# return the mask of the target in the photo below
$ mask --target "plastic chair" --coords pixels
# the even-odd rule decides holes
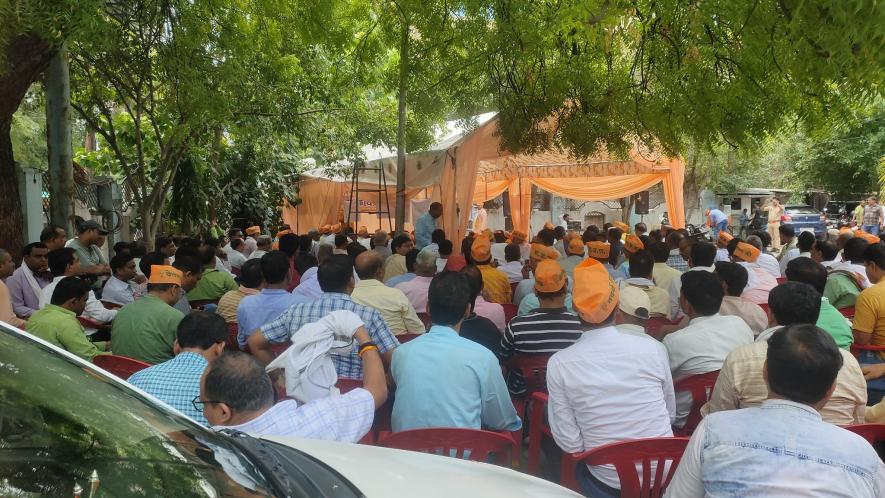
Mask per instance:
[[[849,306],[847,307],[839,308],[838,311],[844,316],[849,319],[853,319],[855,316],[855,307],[853,306]]]
[[[417,313],[418,316],[424,324],[426,330],[429,330],[432,326],[432,321],[428,313],[422,313]]]
[[[78,320],[81,325],[84,329],[106,330],[111,330],[111,325],[106,323],[102,323],[83,316],[77,316]]]
[[[509,434],[481,430],[454,428],[431,428],[429,429],[417,429],[379,435],[377,446],[428,453],[474,461],[493,463],[504,466],[508,466],[513,452],[518,450],[516,444]]]
[[[576,471],[578,464],[594,465],[613,465],[618,473],[622,498],[657,498],[662,496],[676,470],[689,441],[688,437],[674,437],[670,438],[654,438],[624,441],[607,444],[579,454],[564,454],[562,462],[560,484],[580,493]],[[641,477],[637,469],[637,464],[641,465]]]
[[[407,334],[402,334],[395,336],[397,340],[398,340],[400,344],[403,344],[415,339],[424,334],[405,333]]]
[[[538,475],[540,467],[540,459],[542,440],[544,436],[552,438],[552,433],[545,415],[548,401],[548,397],[547,393],[541,392],[533,392],[530,398],[530,412],[529,437],[527,453],[527,464],[526,468],[528,472],[533,475]]]
[[[114,355],[109,354],[107,355],[98,355],[94,357],[93,364],[123,379],[127,379],[133,374],[151,366],[150,364],[124,356]]]
[[[503,303],[501,305],[503,309],[505,317],[505,323],[509,323],[518,313],[518,308],[516,305],[509,303]]]
[[[865,439],[872,445],[885,440],[885,424],[874,424],[858,424],[843,426],[843,428],[859,435]]]
[[[885,351],[885,346],[865,345],[854,343],[850,346],[851,353],[858,359],[862,351],[866,351],[879,352]]]
[[[107,301],[102,300],[101,303],[105,308],[113,310],[114,309],[118,309],[122,307],[122,305],[115,303],[114,303]]]
[[[359,379],[343,378],[339,377],[337,381],[336,386],[342,394],[349,392],[357,388],[361,388],[363,385],[363,381]]]
[[[674,388],[675,392],[690,392],[692,397],[692,403],[691,410],[684,426],[679,429],[674,428],[674,435],[683,435],[687,436],[691,434],[700,422],[702,418],[700,412],[701,408],[709,399],[719,374],[719,370],[697,375],[692,375],[674,382]]]
[[[230,351],[240,351],[237,337],[238,335],[238,323],[227,323],[228,331],[228,337],[225,346],[225,350]]]
[[[207,305],[212,304],[217,305],[220,300],[198,300],[190,301],[189,304],[192,310],[199,310],[203,309]]]
[[[513,357],[507,364],[507,369],[520,370],[526,383],[526,392],[524,395],[516,396],[511,395],[511,401],[519,417],[525,422],[527,409],[531,400],[530,395],[535,392],[542,392],[546,393],[547,389],[546,380],[546,370],[548,361],[551,355],[547,354],[520,354]],[[512,432],[514,439],[520,442],[523,440],[523,427],[518,430]],[[534,424],[534,419],[531,419],[531,424]]]

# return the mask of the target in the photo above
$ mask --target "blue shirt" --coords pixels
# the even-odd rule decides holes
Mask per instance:
[[[431,216],[429,212],[427,212],[416,220],[414,227],[416,242],[416,249],[421,250],[432,242],[432,232],[437,229],[436,219]]]
[[[275,320],[260,327],[262,333],[267,341],[273,343],[284,343],[305,324],[316,322],[334,310],[347,310],[356,314],[363,320],[365,329],[378,347],[381,354],[396,348],[400,345],[383,318],[377,310],[353,302],[349,295],[340,293],[324,293],[321,297],[311,302],[290,307]],[[358,346],[356,342],[348,355],[332,354],[332,359],[339,377],[362,379],[362,363],[358,354]]]
[[[391,372],[397,387],[392,416],[392,428],[394,432],[411,429],[441,427],[514,431],[520,428],[522,424],[514,408],[497,359],[486,347],[462,337],[450,327],[434,325],[427,333],[399,347],[393,356]]]
[[[722,222],[727,220],[725,213],[718,209],[712,209],[710,212],[710,218],[713,225],[717,225]]]
[[[128,382],[159,399],[205,426],[209,426],[201,411],[197,411],[191,401],[200,394],[200,379],[208,363],[202,355],[191,352],[183,352],[171,359],[137,372],[128,378]]]
[[[239,346],[243,349],[249,336],[264,325],[274,320],[293,305],[310,302],[313,300],[301,294],[292,294],[282,289],[266,289],[261,290],[259,294],[244,297],[238,306],[237,311],[238,334],[237,338]]]
[[[416,277],[415,273],[410,272],[405,274],[394,277],[385,282],[385,285],[389,287],[394,287],[398,284],[410,281]]]

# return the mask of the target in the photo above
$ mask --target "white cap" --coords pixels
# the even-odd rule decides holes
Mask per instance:
[[[619,301],[618,305],[620,310],[627,314],[642,319],[648,319],[651,306],[650,300],[645,291],[640,288],[631,285],[627,285],[620,290]]]

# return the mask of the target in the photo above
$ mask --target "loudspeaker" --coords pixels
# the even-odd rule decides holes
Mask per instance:
[[[634,198],[635,214],[640,215],[645,215],[649,214],[649,191],[643,191],[638,193],[634,194]]]

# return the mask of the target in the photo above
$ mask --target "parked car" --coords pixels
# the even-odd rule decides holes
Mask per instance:
[[[797,234],[804,231],[812,231],[818,236],[822,236],[826,234],[827,228],[827,221],[826,214],[808,205],[789,205],[784,207],[784,213],[781,217],[781,224],[789,224],[793,226]]]
[[[239,497],[243,496],[308,497],[447,497],[454,496],[549,497],[579,496],[557,485],[506,468],[452,458],[367,446],[211,431],[159,401],[97,367],[28,334],[0,322],[0,496],[75,496],[75,488],[83,490],[79,496],[97,498],[120,497]]]

